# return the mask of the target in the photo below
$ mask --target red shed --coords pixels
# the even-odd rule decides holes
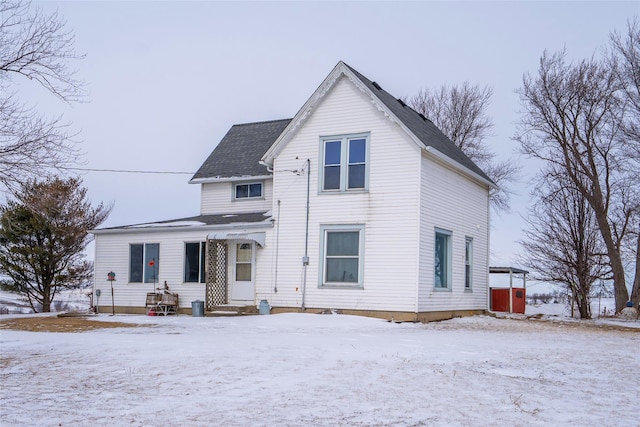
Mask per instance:
[[[512,267],[490,267],[490,274],[509,274],[509,288],[500,288],[494,287],[490,288],[490,310],[498,312],[518,313],[525,314],[526,296],[526,275],[528,271]],[[514,276],[519,278],[521,274],[522,280],[522,287],[513,287],[513,281]]]

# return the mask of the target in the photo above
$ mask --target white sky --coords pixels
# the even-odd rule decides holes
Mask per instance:
[[[87,57],[74,65],[91,92],[86,103],[69,107],[36,90],[24,87],[25,98],[53,116],[62,113],[80,133],[87,168],[180,171],[195,172],[232,124],[292,117],[340,59],[344,61],[397,97],[410,96],[422,88],[468,81],[495,88],[490,113],[495,123],[494,136],[489,141],[493,149],[506,157],[513,155],[517,145],[511,140],[518,118],[518,97],[515,93],[525,72],[535,73],[542,50],[558,51],[565,46],[571,58],[590,56],[607,43],[610,30],[625,31],[627,21],[640,13],[640,3],[630,2],[352,2],[283,2],[41,2],[35,4],[46,11],[58,10],[76,35],[76,48]],[[93,202],[115,202],[115,208],[103,227],[190,216],[199,214],[199,186],[186,184],[191,175],[144,175],[88,172],[83,178]],[[526,176],[512,202],[512,212],[492,221],[491,265],[513,265],[529,199],[528,176],[535,174],[536,165],[522,158]]]

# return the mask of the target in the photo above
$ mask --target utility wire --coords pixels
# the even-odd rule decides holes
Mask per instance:
[[[192,175],[196,173],[194,172],[166,171],[155,171],[133,170],[109,169],[86,168],[68,167],[60,167],[60,169],[81,171],[92,172],[99,172],[122,173],[127,173],[150,174],[167,174],[188,175]]]

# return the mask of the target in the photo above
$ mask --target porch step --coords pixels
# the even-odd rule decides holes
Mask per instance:
[[[222,305],[218,305],[220,306],[215,306],[205,311],[205,316],[209,316],[213,317],[218,316],[227,316],[250,315],[254,315],[259,313],[258,307],[252,306],[240,306]]]

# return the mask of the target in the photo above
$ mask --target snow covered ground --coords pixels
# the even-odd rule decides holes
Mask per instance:
[[[640,334],[638,322],[626,322],[636,330],[592,326],[592,322],[565,322],[480,316],[427,324],[395,324],[375,319],[340,315],[287,314],[228,318],[199,318],[187,316],[156,317],[100,314],[96,320],[138,323],[146,327],[106,329],[77,333],[49,333],[0,330],[0,426],[16,426],[446,426],[640,426],[639,410]]]
[[[549,303],[528,304],[525,308],[525,313],[528,315],[534,315],[541,314],[550,317],[558,317],[567,318],[571,317],[571,307],[566,303]],[[615,298],[596,298],[591,299],[591,312],[594,319],[601,317],[611,317],[614,312],[615,314]],[[578,307],[575,307],[574,317],[579,317]]]
[[[52,306],[52,311],[56,312],[69,311],[77,311],[88,310],[90,306],[90,302],[88,294],[92,291],[90,287],[85,289],[67,290],[59,292],[54,299]],[[28,314],[33,312],[25,296],[5,291],[0,291],[0,314]]]

